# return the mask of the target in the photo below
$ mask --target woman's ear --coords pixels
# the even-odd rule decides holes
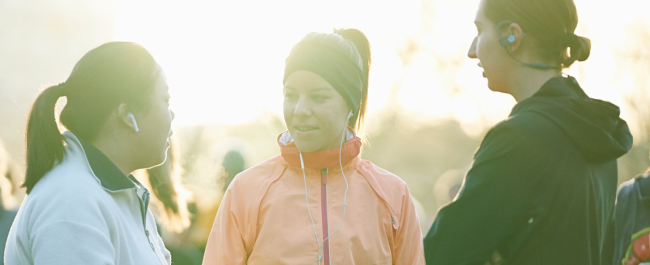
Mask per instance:
[[[132,130],[139,133],[139,129],[137,123],[136,118],[133,113],[128,110],[128,108],[125,103],[121,103],[118,107],[117,111],[118,113],[118,120],[123,124]]]
[[[518,50],[520,48],[522,40],[523,40],[524,34],[522,29],[521,26],[516,23],[511,23],[508,27],[506,31],[504,31],[507,35],[502,37],[507,37],[511,35],[514,36],[514,41],[510,42],[509,40],[509,43],[507,47],[508,48],[510,52],[514,52]]]

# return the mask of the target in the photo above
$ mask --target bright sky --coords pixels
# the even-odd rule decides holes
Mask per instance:
[[[506,117],[515,102],[509,96],[489,91],[476,62],[465,57],[466,51],[476,33],[473,21],[478,0],[406,0],[398,1],[352,0],[311,1],[303,0],[249,1],[227,1],[115,0],[115,39],[138,42],[152,52],[166,72],[171,88],[173,108],[177,115],[176,124],[180,125],[213,123],[226,124],[237,124],[250,122],[265,112],[281,115],[284,60],[292,47],[307,33],[312,31],[329,32],[334,28],[347,27],[358,28],[367,34],[373,49],[373,63],[371,71],[369,108],[371,117],[393,101],[403,115],[418,121],[431,122],[452,118],[459,120],[467,133],[478,134],[485,128]],[[575,0],[581,18],[577,34],[589,37],[593,44],[591,58],[585,63],[579,63],[568,72],[578,78],[589,95],[619,104],[623,103],[619,87],[632,84],[630,80],[615,74],[615,51],[623,48],[628,33],[622,28],[641,21],[641,10],[650,10],[648,0],[622,0],[617,2],[600,0]],[[415,40],[420,47],[405,66],[400,56],[408,45],[410,39]],[[624,107],[623,116],[628,115]]]

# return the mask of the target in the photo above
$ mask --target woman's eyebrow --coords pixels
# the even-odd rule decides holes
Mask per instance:
[[[319,91],[323,90],[327,91],[331,90],[330,88],[326,87],[317,87],[309,90],[312,91]]]
[[[310,92],[324,91],[328,91],[332,90],[331,88],[327,87],[314,87],[316,88],[312,88],[306,89]],[[284,89],[297,90],[294,87],[290,86],[285,86]]]

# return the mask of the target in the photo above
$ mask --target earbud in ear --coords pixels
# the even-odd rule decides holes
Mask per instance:
[[[511,44],[515,42],[517,38],[515,35],[512,34],[505,37],[502,37],[499,41],[501,45],[501,46],[505,47],[509,44]]]
[[[132,113],[128,113],[126,116],[130,118],[132,121],[134,128],[135,132],[139,132],[139,129],[137,123],[133,114]]]

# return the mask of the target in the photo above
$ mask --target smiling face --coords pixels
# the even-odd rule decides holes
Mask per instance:
[[[312,72],[306,71],[296,71],[288,76],[285,83],[284,92],[284,103],[283,105],[285,122],[290,134],[294,140],[297,148],[303,152],[312,152],[337,148],[340,146],[342,134],[346,126],[346,120],[350,109],[342,96],[324,79],[320,76]]]
[[[487,18],[484,11],[486,0],[481,0],[475,19],[475,23],[478,31],[477,37],[475,37],[468,52],[468,58],[479,59],[479,66],[484,69],[483,76],[488,79],[488,87],[494,91],[506,93],[510,93],[507,80],[509,75],[512,71],[514,60],[510,59],[504,47],[499,44],[499,38],[497,30],[497,25]],[[504,38],[508,32],[503,32]]]

